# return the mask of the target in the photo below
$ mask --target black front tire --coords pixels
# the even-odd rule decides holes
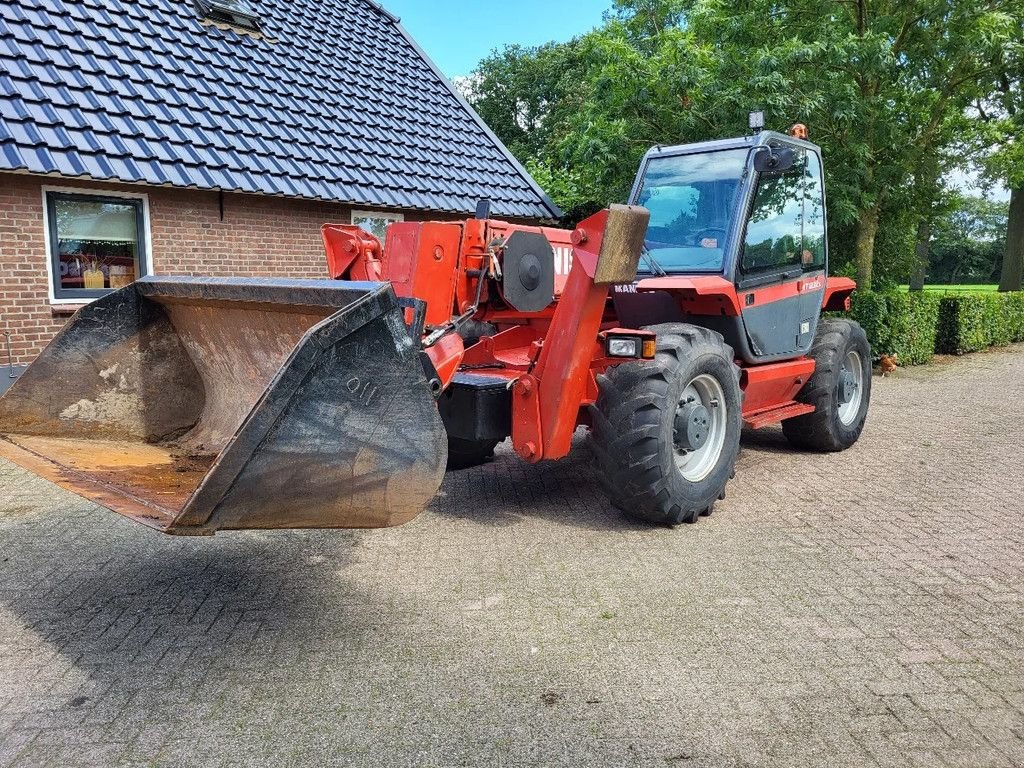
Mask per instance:
[[[658,334],[656,359],[624,363],[599,376],[599,397],[592,411],[591,448],[596,458],[599,479],[615,505],[632,516],[660,524],[692,523],[712,512],[715,501],[724,498],[726,485],[734,473],[742,424],[742,397],[733,352],[718,332],[679,322],[649,327]],[[724,403],[724,442],[712,468],[699,481],[688,480],[676,464],[676,417],[685,389],[702,374],[715,378],[722,390]]]
[[[864,428],[870,401],[872,375],[870,346],[864,331],[856,322],[843,318],[825,318],[820,321],[809,356],[815,361],[815,371],[795,399],[800,402],[816,406],[812,413],[782,421],[783,432],[788,441],[796,447],[825,452],[836,452],[850,447],[858,440]],[[841,378],[843,366],[851,352],[856,352],[860,361],[861,400],[857,412],[845,422],[840,418]]]

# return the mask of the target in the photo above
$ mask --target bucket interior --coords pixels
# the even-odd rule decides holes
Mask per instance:
[[[368,293],[353,286],[353,291],[331,291],[330,303],[294,303],[296,296],[282,291],[281,301],[267,300],[268,292],[259,300],[178,295],[143,286],[137,293],[128,288],[83,309],[0,402],[0,453],[79,493],[148,525],[165,529],[175,520],[298,346],[309,329]]]

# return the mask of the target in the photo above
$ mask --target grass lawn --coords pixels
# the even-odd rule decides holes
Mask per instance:
[[[956,293],[969,292],[973,293],[984,292],[996,292],[998,288],[998,284],[960,284],[956,285],[925,285],[924,290],[931,292],[942,293]],[[909,290],[909,286],[902,286],[902,290],[906,291]]]

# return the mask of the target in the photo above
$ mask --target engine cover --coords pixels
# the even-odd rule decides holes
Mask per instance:
[[[553,303],[555,275],[554,251],[548,240],[540,233],[517,230],[508,237],[503,251],[501,292],[506,302],[519,312],[539,312]]]

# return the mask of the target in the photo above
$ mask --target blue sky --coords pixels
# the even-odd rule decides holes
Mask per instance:
[[[565,41],[600,24],[603,12],[611,6],[611,0],[508,0],[501,2],[482,0],[382,0],[381,4],[392,13],[400,17],[403,25],[449,78],[469,74],[478,62],[493,50],[509,43],[536,45],[553,40]]]

